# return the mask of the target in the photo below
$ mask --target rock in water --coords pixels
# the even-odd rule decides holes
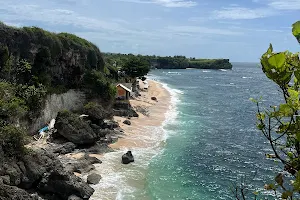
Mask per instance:
[[[94,185],[99,183],[102,177],[101,176],[101,175],[94,173],[89,175],[88,175],[87,179],[87,183],[90,184],[94,184]]]
[[[122,163],[124,164],[128,164],[132,162],[134,162],[134,158],[131,152],[132,151],[129,151],[123,155],[122,158]]]
[[[125,120],[123,123],[127,125],[131,125],[131,122],[129,120]]]

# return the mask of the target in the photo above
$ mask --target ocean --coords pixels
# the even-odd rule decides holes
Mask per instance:
[[[104,157],[104,162],[98,168],[103,175],[103,181],[95,187],[96,193],[92,199],[145,200],[167,200],[171,199],[182,200],[229,200],[234,199],[231,189],[245,179],[250,191],[247,195],[251,196],[253,191],[260,191],[260,197],[274,199],[271,193],[263,190],[264,184],[273,182],[276,173],[280,171],[281,165],[273,160],[264,158],[266,153],[273,153],[264,136],[256,128],[256,105],[248,99],[262,97],[264,105],[278,104],[280,94],[276,85],[266,78],[258,64],[252,63],[233,63],[233,70],[204,70],[200,69],[182,70],[154,70],[149,73],[149,79],[159,81],[170,91],[172,99],[170,109],[166,115],[166,120],[161,127],[148,127],[150,132],[157,136],[151,139],[158,142],[151,148],[133,149],[137,161],[131,166],[122,167],[113,160],[119,160],[121,152],[108,153]],[[118,193],[113,197],[106,191],[111,191],[111,194]]]

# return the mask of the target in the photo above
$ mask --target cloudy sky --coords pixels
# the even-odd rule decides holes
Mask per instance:
[[[114,52],[159,55],[184,55],[190,57],[213,58],[229,58],[233,61],[250,61],[257,62],[260,56],[267,48],[269,43],[273,43],[275,50],[280,51],[284,50],[299,51],[299,46],[291,33],[291,26],[295,21],[300,20],[300,0],[0,0],[0,20],[10,25],[21,26],[38,26],[54,32],[69,32],[74,33],[93,42],[104,52]]]

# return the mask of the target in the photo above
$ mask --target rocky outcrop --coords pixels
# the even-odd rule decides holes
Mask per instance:
[[[32,195],[27,192],[26,191],[19,188],[15,186],[11,186],[1,183],[1,178],[0,180],[0,199],[3,200],[40,200],[40,198],[36,195]]]
[[[27,191],[34,191],[41,195],[46,199],[67,200],[70,196],[75,195],[82,199],[88,199],[93,194],[94,190],[89,185],[73,174],[64,170],[63,166],[59,160],[55,156],[55,155],[45,150],[31,150],[30,152],[17,160],[16,158],[2,158],[3,162],[0,163],[0,199],[38,200],[38,196],[35,194],[31,194]]]
[[[71,142],[66,142],[68,143],[63,144],[58,147],[57,146],[54,150],[53,148],[53,153],[65,154],[70,153],[76,148],[76,145],[75,144]]]
[[[89,184],[93,184],[94,185],[99,183],[102,177],[101,176],[101,175],[94,173],[87,176],[87,183]]]
[[[119,127],[119,126],[118,122],[117,122],[113,120],[104,120],[101,126],[103,129],[108,129],[112,130]]]
[[[95,133],[88,123],[81,118],[77,115],[67,111],[62,111],[64,112],[59,112],[57,117],[56,120],[55,127],[58,131],[59,134],[68,140],[76,144],[82,145],[87,144],[92,144],[96,142],[98,138],[97,134]]]
[[[122,158],[122,163],[124,164],[128,164],[132,162],[134,162],[134,158],[131,152],[132,151],[129,151],[123,155]]]
[[[139,116],[135,110],[133,108],[130,103],[126,102],[117,102],[114,104],[113,113],[115,116],[128,117],[137,117]]]
[[[66,158],[61,159],[64,166],[67,171],[72,173],[75,172],[82,174],[83,173],[87,173],[95,169],[95,166],[92,164],[101,164],[102,162],[102,161],[94,157],[91,157],[87,154],[80,159]]]
[[[84,106],[83,114],[84,112],[87,116],[88,114],[88,119],[92,121],[93,124],[100,125],[104,123],[104,119],[109,119],[113,117],[112,112],[109,111],[105,109],[99,104],[94,102],[91,102]]]

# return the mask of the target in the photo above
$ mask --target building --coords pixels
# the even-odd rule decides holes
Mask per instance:
[[[132,84],[130,83],[119,83],[118,85],[117,83],[116,89],[117,87],[117,92],[116,99],[121,100],[129,100],[130,97],[132,92]]]

